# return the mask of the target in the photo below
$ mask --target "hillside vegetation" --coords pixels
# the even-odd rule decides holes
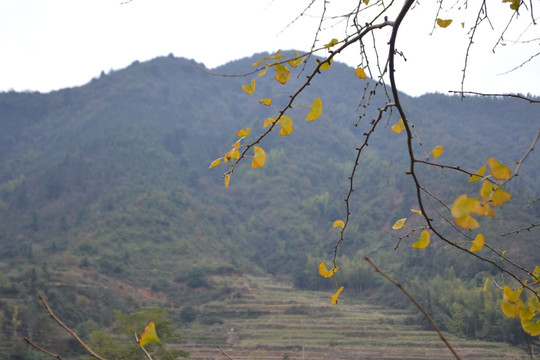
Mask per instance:
[[[168,56],[143,63],[135,62],[126,69],[104,74],[84,86],[48,93],[1,93],[0,100],[0,319],[5,342],[0,342],[0,352],[30,358],[21,339],[26,336],[78,353],[62,333],[47,322],[36,295],[43,294],[56,312],[85,338],[90,338],[92,330],[114,328],[114,309],[129,313],[152,304],[178,312],[188,303],[200,305],[223,298],[223,292],[206,284],[207,277],[219,274],[271,276],[294,283],[297,289],[330,290],[333,284],[320,278],[316,271],[319,261],[330,259],[336,235],[331,222],[343,216],[345,194],[355,152],[367,124],[354,125],[359,115],[354,111],[364,88],[361,81],[351,76],[351,69],[339,63],[332,67],[333,74],[312,85],[309,94],[324,94],[325,109],[322,118],[311,124],[295,122],[294,133],[286,139],[274,137],[265,144],[268,165],[258,170],[239,169],[228,189],[224,189],[219,167],[208,170],[209,163],[223,153],[239,128],[248,124],[259,130],[269,110],[241,91],[242,78],[211,76],[187,60]],[[435,317],[441,327],[461,337],[524,343],[519,323],[503,319],[498,305],[500,290],[493,286],[485,297],[478,292],[491,269],[458,253],[440,251],[445,245],[436,242],[424,252],[414,251],[406,241],[400,244],[390,226],[415,206],[409,194],[413,185],[397,178],[405,172],[404,155],[391,145],[401,139],[388,129],[375,135],[361,164],[352,210],[353,218],[341,251],[340,280],[349,292],[402,310],[410,306],[392,287],[382,282],[361,258],[366,254],[411,289]],[[404,99],[426,148],[444,144],[446,162],[458,162],[474,171],[491,155],[508,164],[519,159],[528,147],[538,126],[538,106],[514,99],[464,98],[436,94]],[[513,183],[513,200],[488,225],[493,234],[539,222],[539,202],[526,206],[537,195],[540,176],[540,155],[534,150],[522,167],[518,182]],[[496,244],[527,266],[539,264],[538,240],[534,230],[510,235],[504,243]],[[431,181],[441,198],[448,201],[467,189],[465,180],[440,169],[431,173]],[[212,70],[217,73],[244,73],[260,55]],[[257,85],[261,97],[287,91],[270,82]],[[420,317],[415,322],[424,327]]]

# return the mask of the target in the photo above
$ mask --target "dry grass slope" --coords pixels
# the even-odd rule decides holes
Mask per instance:
[[[452,355],[434,331],[426,331],[408,321],[412,315],[404,311],[388,309],[359,302],[355,299],[348,298],[344,292],[338,306],[330,306],[326,293],[294,290],[290,285],[276,282],[269,278],[243,277],[234,279],[219,277],[212,280],[234,289],[230,298],[212,302],[201,307],[199,312],[220,315],[224,323],[207,326],[194,324],[184,330],[180,347],[191,352],[191,358],[198,360],[227,360],[217,347],[221,346],[228,355],[237,360],[260,360],[375,359],[379,360],[402,359],[453,359]],[[450,335],[446,335],[462,359],[528,359],[527,355],[521,350],[502,343],[463,340]]]

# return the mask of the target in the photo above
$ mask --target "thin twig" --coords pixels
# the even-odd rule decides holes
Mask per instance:
[[[49,356],[57,359],[58,360],[65,360],[60,356],[50,352],[34,343],[29,339],[28,338],[24,338],[25,342],[36,349],[37,350]]]
[[[471,91],[449,91],[449,93],[461,94],[462,96],[466,94],[482,96],[487,97],[511,97],[525,100],[530,102],[531,103],[540,103],[540,100],[535,100],[520,94],[515,94],[509,93],[499,94],[483,93]]]
[[[80,339],[78,335],[66,325],[54,314],[49,306],[45,300],[43,296],[39,295],[39,297],[42,302],[52,318],[63,328],[71,335],[74,337],[77,342],[82,345],[85,350],[89,353],[89,355],[97,359],[101,360],[105,360],[105,359],[96,354],[91,348],[86,345],[82,339]]]
[[[441,339],[452,353],[456,359],[460,359],[459,355],[457,354],[450,344],[446,339],[440,330],[431,317],[427,312],[408,291],[398,282],[382,271],[368,256],[364,256],[364,258],[375,270],[375,271],[379,273],[397,287],[413,302],[422,313],[426,319],[427,319],[438,334]]]
[[[222,349],[220,345],[217,345],[217,347],[224,356],[231,360],[236,360],[230,356]]]

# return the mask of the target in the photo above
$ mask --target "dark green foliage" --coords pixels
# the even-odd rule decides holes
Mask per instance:
[[[312,123],[304,123],[305,109],[293,109],[294,131],[289,137],[272,136],[262,144],[268,155],[266,167],[251,171],[247,163],[237,169],[228,190],[224,189],[219,167],[208,170],[210,162],[228,151],[238,129],[252,125],[252,135],[260,132],[264,118],[274,116],[284,97],[278,98],[270,110],[240,91],[244,79],[212,77],[196,69],[188,60],[166,57],[143,63],[135,62],[127,69],[109,73],[82,87],[43,94],[0,93],[0,313],[4,322],[15,304],[25,304],[25,315],[41,311],[36,294],[44,294],[68,324],[86,326],[88,334],[114,323],[113,309],[129,313],[157,299],[140,296],[141,289],[178,309],[215,298],[237,296],[211,284],[211,275],[270,274],[289,277],[300,288],[328,290],[334,285],[317,274],[318,262],[331,260],[334,241],[339,237],[331,222],[346,215],[343,202],[355,153],[375,112],[371,112],[354,128],[358,115],[354,110],[364,86],[346,65],[336,64],[299,101],[310,105],[316,95],[324,100],[323,117]],[[415,205],[411,180],[405,177],[404,154],[394,146],[404,138],[382,127],[374,134],[358,168],[351,206],[352,219],[340,251],[342,266],[337,278],[350,292],[370,294],[388,290],[362,260],[362,255],[372,256],[382,268],[401,276],[400,281],[414,283],[419,273],[442,274],[455,263],[455,276],[470,280],[491,270],[459,253],[444,251],[438,242],[423,253],[411,249],[407,238],[396,251],[397,235],[389,229],[394,220],[407,216]],[[427,150],[441,143],[445,148],[444,161],[477,170],[490,155],[508,164],[522,157],[537,127],[538,107],[519,100],[450,97],[436,94],[404,99]],[[506,225],[516,228],[536,222],[540,213],[538,203],[524,210],[524,204],[538,189],[540,158],[534,151],[522,167],[522,174],[511,190],[515,199],[488,226],[495,235]],[[475,186],[466,184],[467,178],[444,170],[422,169],[418,171],[444,201],[450,201],[461,192],[476,192]],[[457,316],[440,317],[454,333],[493,339],[506,333],[484,330],[484,321],[510,327],[490,312],[467,328]],[[520,233],[512,244],[514,254],[529,265],[539,261],[533,233]],[[288,90],[269,79],[257,83],[257,97],[268,97]],[[255,59],[246,59],[215,70],[222,73],[244,72]],[[459,300],[456,305],[439,302],[442,314],[461,313]],[[220,323],[226,314],[199,315],[202,323]],[[384,103],[380,93],[372,99],[374,108]],[[388,303],[400,301],[396,295]],[[429,296],[437,302],[437,293]]]

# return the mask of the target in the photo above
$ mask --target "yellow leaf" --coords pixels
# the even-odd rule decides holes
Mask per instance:
[[[329,49],[334,46],[339,42],[338,39],[333,38],[330,42],[324,45],[325,48],[328,49]]]
[[[488,292],[488,288],[487,287],[489,282],[489,278],[486,278],[486,279],[484,283],[483,290],[484,293],[487,293]]]
[[[463,228],[471,230],[472,229],[478,228],[480,226],[478,222],[475,218],[470,215],[465,215],[465,216],[455,219],[455,223],[459,226]]]
[[[402,228],[404,225],[405,227],[405,222],[407,218],[404,218],[397,220],[392,227],[393,230],[396,230]]]
[[[491,203],[494,206],[499,206],[505,203],[511,199],[512,195],[506,191],[501,188],[497,188],[493,194],[492,196]]]
[[[285,115],[278,120],[278,123],[281,124],[280,135],[282,136],[286,136],[290,135],[293,131],[293,122],[291,118]]]
[[[338,228],[336,227],[343,228],[344,228],[345,225],[343,221],[341,220],[335,220],[333,224],[333,228]]]
[[[226,188],[228,188],[230,181],[230,174],[226,174],[224,177],[224,184]]]
[[[453,20],[449,19],[444,20],[439,18],[437,18],[436,21],[438,26],[443,27],[441,28],[445,28],[447,27],[451,24]]]
[[[404,130],[405,130],[405,125],[404,127],[403,119],[400,119],[398,122],[391,127],[391,130],[399,134]]]
[[[249,134],[251,129],[252,128],[248,127],[245,129],[241,129],[237,132],[236,136],[239,137],[247,137]]]
[[[477,198],[470,198],[465,194],[463,194],[457,198],[451,207],[451,211],[452,215],[456,218],[461,218],[472,213],[483,212],[482,206],[480,202]]]
[[[331,59],[328,61],[323,62],[320,66],[320,70],[326,71],[326,70],[330,69],[331,65],[332,65],[333,59]],[[317,64],[320,64],[320,62],[321,61],[317,60]]]
[[[344,288],[345,287],[341,286],[334,295],[329,296],[331,299],[331,304],[333,305],[337,305],[338,301],[338,298],[340,294]]]
[[[507,250],[503,250],[505,251],[502,251],[501,256],[501,260],[504,260],[504,255],[506,254]]]
[[[480,190],[480,194],[481,198],[483,201],[487,201],[490,197],[493,191],[493,186],[490,182],[485,180],[482,184],[482,186]]]
[[[443,154],[444,150],[444,148],[440,145],[436,147],[432,150],[432,153],[434,157],[434,159],[436,159]]]
[[[265,58],[264,58],[262,59],[261,59],[251,65],[254,67],[256,67],[263,63],[265,60]]]
[[[535,295],[531,295],[528,300],[528,305],[531,310],[535,312],[540,312],[540,301]]]
[[[359,67],[355,69],[355,74],[358,78],[362,79],[366,79],[367,77],[367,76],[363,68]]]
[[[210,164],[209,168],[212,168],[222,163],[223,158],[219,158],[215,160]]]
[[[472,243],[472,245],[469,250],[469,251],[474,252],[481,251],[485,244],[485,238],[483,234],[478,234],[475,238]]]
[[[260,103],[264,105],[269,106],[271,105],[272,99],[270,98],[266,98],[264,99],[260,99],[259,102]]]
[[[154,322],[150,321],[146,326],[140,336],[138,343],[140,346],[144,346],[146,344],[150,342],[160,342],[160,340],[157,335]]]
[[[511,318],[515,318],[519,313],[519,306],[516,304],[512,303],[508,301],[505,301],[501,302],[501,307],[502,311],[507,317]]]
[[[242,85],[242,90],[248,94],[252,94],[255,91],[256,83],[255,79],[253,79],[250,84],[246,85]]]
[[[411,210],[411,211],[421,216],[422,216],[422,212],[420,210],[412,209]]]
[[[369,0],[363,0],[364,4],[367,5],[369,4]]]
[[[290,79],[290,72],[288,67],[287,66],[283,66],[279,64],[275,64],[274,68],[277,73],[274,77],[278,82],[282,84],[286,84]]]
[[[324,277],[327,278],[334,276],[337,271],[338,271],[339,267],[340,266],[334,267],[330,270],[328,270],[326,266],[322,261],[319,265],[318,270],[319,270],[319,274]]]
[[[534,270],[532,274],[535,282],[536,283],[540,282],[540,266],[537,265]],[[540,309],[539,310],[540,312]]]
[[[536,320],[522,321],[522,326],[523,330],[532,336],[536,336],[540,335],[540,319]]]
[[[491,173],[495,179],[500,180],[506,180],[510,178],[512,174],[510,169],[493,158],[489,157],[488,158],[488,165],[490,169]]]
[[[291,67],[295,68],[303,63],[304,59],[304,58],[300,56],[300,54],[296,51],[294,51],[295,58],[293,59],[288,60],[288,62]]]
[[[481,179],[484,175],[487,168],[486,164],[485,166],[484,164],[476,173],[476,174],[471,176],[469,180],[469,183],[477,181]]]
[[[310,111],[306,118],[306,121],[313,121],[320,117],[320,116],[322,112],[322,101],[320,98],[316,98],[310,108]]]
[[[420,238],[418,238],[418,241],[413,244],[412,247],[418,249],[423,249],[427,247],[430,243],[430,235],[428,231],[427,230],[423,230],[425,231],[422,231]]]
[[[264,166],[266,157],[265,153],[263,149],[257,146],[254,146],[254,155],[253,160],[251,166],[253,168],[259,168]]]
[[[514,291],[507,285],[505,285],[503,289],[503,299],[504,301],[517,302],[520,298],[523,288],[520,288],[515,291]]]
[[[275,118],[268,118],[266,119],[265,120],[263,126],[265,128],[273,124],[276,120]]]
[[[510,7],[513,10],[518,10],[520,4],[520,0],[503,0],[503,3],[511,2]]]
[[[257,76],[260,77],[264,76],[266,73],[269,67],[269,65],[266,65],[264,69],[260,72],[259,73]]]

